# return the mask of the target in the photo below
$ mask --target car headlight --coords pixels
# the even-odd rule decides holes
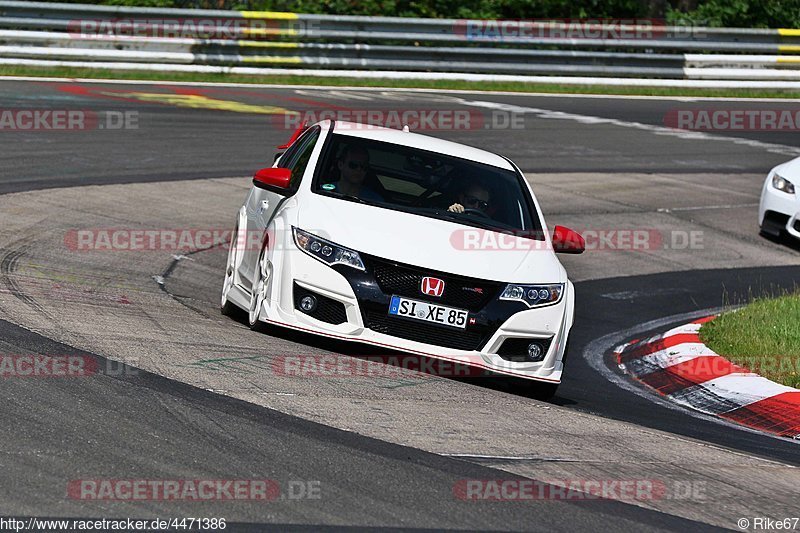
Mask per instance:
[[[772,177],[772,186],[777,189],[790,194],[795,194],[795,188],[792,182],[789,181],[776,173]]]
[[[523,302],[529,307],[533,307],[557,303],[562,297],[564,286],[563,284],[532,285],[515,284],[508,284],[499,298],[502,300],[514,300]]]
[[[357,252],[340,246],[334,243],[299,229],[293,226],[293,234],[296,245],[302,250],[313,257],[331,266],[338,264],[346,265],[359,270],[366,271],[363,262]]]

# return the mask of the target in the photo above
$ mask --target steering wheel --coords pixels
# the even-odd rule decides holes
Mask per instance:
[[[481,216],[481,217],[485,218],[489,218],[489,216],[481,210],[472,208],[465,208],[462,213],[464,214]]]

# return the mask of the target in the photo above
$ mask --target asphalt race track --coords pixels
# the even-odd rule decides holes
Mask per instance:
[[[81,110],[97,119],[97,127],[73,131],[0,131],[0,353],[77,355],[100,370],[86,378],[3,379],[4,474],[0,479],[0,515],[87,518],[226,517],[230,529],[353,527],[403,529],[569,530],[612,528],[625,531],[736,528],[738,518],[797,516],[799,444],[702,418],[617,386],[593,368],[605,362],[611,340],[643,336],[642,323],[744,302],[753,295],[792,287],[800,277],[798,248],[758,237],[756,214],[761,184],[770,167],[800,155],[796,132],[689,132],[670,129],[668,116],[685,109],[800,109],[800,103],[633,98],[598,98],[310,88],[265,88],[1,81],[0,110]],[[532,182],[549,224],[596,232],[646,230],[649,246],[638,250],[594,240],[586,254],[561,258],[577,290],[577,314],[564,381],[552,403],[534,401],[521,382],[483,378],[447,378],[397,369],[388,375],[294,377],[276,372],[276,360],[293,355],[335,355],[364,358],[376,350],[273,329],[257,333],[217,311],[226,251],[219,245],[177,256],[171,251],[77,251],[70,248],[70,231],[97,228],[229,229],[255,169],[270,165],[277,146],[290,135],[292,123],[282,113],[414,110],[470,113],[473,129],[442,129],[429,134],[497,151],[517,162]],[[282,498],[269,502],[88,501],[68,495],[69,482],[82,479],[273,479],[282,487]],[[566,480],[652,480],[666,488],[660,497],[626,501],[569,500],[463,501],[456,488],[466,480],[515,479],[522,477],[548,483]],[[128,127],[108,127],[120,116]]]

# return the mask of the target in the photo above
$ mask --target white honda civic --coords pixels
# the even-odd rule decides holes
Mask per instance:
[[[585,245],[580,235],[558,225],[550,236],[535,196],[523,174],[509,159],[490,152],[415,133],[347,122],[324,121],[296,131],[273,167],[258,171],[244,205],[240,208],[228,257],[221,299],[222,313],[229,314],[237,308],[247,311],[252,328],[263,322],[329,337],[370,344],[504,374],[535,380],[532,394],[543,399],[552,396],[561,380],[574,313],[574,288],[554,252],[581,253]]]
[[[800,199],[797,195],[795,188],[800,185],[800,157],[777,166],[770,171],[763,185],[759,209],[758,221],[762,234],[779,239],[786,234],[800,240]]]

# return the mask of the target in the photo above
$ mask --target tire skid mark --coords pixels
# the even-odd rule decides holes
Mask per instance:
[[[27,247],[13,248],[9,246],[0,261],[0,278],[11,294],[16,298],[45,316],[52,318],[45,308],[41,305],[32,297],[26,294],[19,285],[14,277],[20,258],[24,256],[27,252]]]
[[[204,318],[209,319],[213,318],[209,314],[202,309],[192,304],[187,301],[193,299],[191,296],[181,295],[171,292],[167,287],[167,281],[174,272],[180,262],[198,253],[212,250],[231,243],[228,241],[223,241],[209,247],[189,251],[179,255],[174,255],[170,262],[160,275],[154,275],[153,279],[162,291],[175,301]]]

